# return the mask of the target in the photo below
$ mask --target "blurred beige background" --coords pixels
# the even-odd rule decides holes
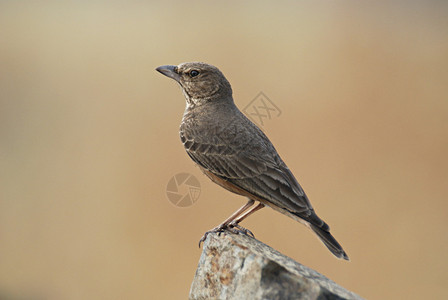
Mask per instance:
[[[49,2],[1,1],[0,6],[0,296],[18,299],[186,299],[201,251],[196,245],[200,237],[245,202],[244,198],[232,194],[211,183],[186,155],[177,135],[185,101],[177,84],[154,71],[158,65],[201,60],[219,66],[232,84],[237,105],[243,108],[262,90],[282,111],[281,116],[269,120],[263,128],[301,183],[321,217],[325,219],[351,258],[351,262],[338,261],[305,227],[272,210],[263,209],[242,224],[252,230],[257,238],[368,299],[446,299],[448,295],[448,158],[448,5],[443,1],[406,1],[361,3],[357,1],[317,2],[312,1],[263,3],[256,1],[143,2]],[[168,201],[165,191],[169,179],[179,172],[192,173],[203,186],[199,200],[192,207],[179,209]]]

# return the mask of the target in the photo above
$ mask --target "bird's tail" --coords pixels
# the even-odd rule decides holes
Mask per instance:
[[[342,259],[349,260],[348,256],[347,255],[341,246],[336,240],[330,233],[330,232],[322,228],[312,224],[310,224],[311,229],[316,233],[319,238],[332,253],[337,257]]]

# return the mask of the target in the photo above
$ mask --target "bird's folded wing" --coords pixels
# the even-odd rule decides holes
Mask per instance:
[[[252,151],[234,152],[231,147],[223,144],[216,145],[196,143],[190,140],[184,143],[187,152],[192,159],[203,168],[217,176],[243,189],[256,196],[271,202],[278,207],[283,208],[303,218],[307,218],[309,215],[313,214],[313,210],[303,190],[287,167],[279,158],[266,159],[266,155],[261,155],[257,156],[249,155]]]

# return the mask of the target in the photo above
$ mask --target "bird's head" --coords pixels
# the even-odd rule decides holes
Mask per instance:
[[[224,99],[231,99],[232,91],[230,84],[218,68],[208,64],[200,62],[189,62],[187,63],[183,63],[177,66],[169,65],[161,66],[155,69],[164,75],[173,79],[179,83],[183,90],[188,105],[200,105],[212,101],[218,101]]]

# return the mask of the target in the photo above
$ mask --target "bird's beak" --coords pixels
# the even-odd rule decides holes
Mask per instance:
[[[156,70],[164,75],[173,79],[179,82],[180,78],[180,76],[176,71],[176,66],[170,65],[164,65],[157,68],[156,69]]]

